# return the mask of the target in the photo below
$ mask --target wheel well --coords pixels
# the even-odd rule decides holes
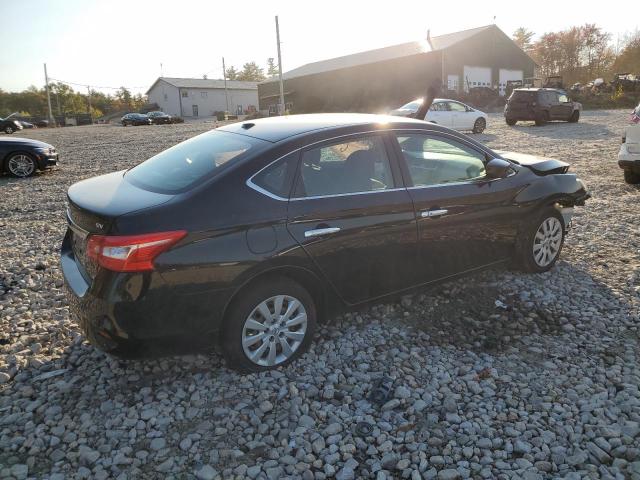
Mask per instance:
[[[315,301],[316,305],[318,322],[323,323],[326,321],[325,314],[327,310],[326,305],[326,296],[321,282],[316,275],[305,269],[300,267],[280,267],[260,273],[256,275],[247,281],[235,291],[225,306],[223,314],[221,318],[225,318],[230,307],[233,303],[242,293],[251,288],[258,283],[276,278],[286,278],[295,282],[302,286],[312,297]]]

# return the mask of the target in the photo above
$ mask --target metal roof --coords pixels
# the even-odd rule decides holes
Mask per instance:
[[[430,42],[426,39],[422,41],[415,41],[353,54],[306,64],[283,74],[283,80],[346,68],[424,53],[446,49],[479,33],[496,25],[488,25],[482,27],[431,37]],[[277,77],[271,77],[262,83],[277,81]]]
[[[160,80],[164,81],[169,84],[179,88],[215,89],[225,89],[224,79],[208,79],[186,78],[159,77],[151,86],[146,93],[148,94]],[[257,90],[257,86],[258,82],[247,81],[227,80],[227,89]]]

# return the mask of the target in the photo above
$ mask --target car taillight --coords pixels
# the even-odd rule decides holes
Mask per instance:
[[[158,255],[170,248],[180,240],[186,236],[187,232],[182,230],[129,236],[113,236],[93,235],[88,238],[87,254],[90,259],[109,270],[120,272],[139,272],[153,270],[153,262]]]

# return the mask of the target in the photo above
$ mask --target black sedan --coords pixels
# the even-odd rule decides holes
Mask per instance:
[[[1,131],[7,134],[11,134],[15,132],[23,129],[22,124],[18,120],[11,118],[5,119],[0,119],[0,131]]]
[[[59,159],[59,155],[54,147],[49,144],[35,140],[24,138],[6,138],[0,138],[0,163],[3,172],[7,172],[16,177],[24,178],[33,175],[36,170],[43,170],[50,166],[56,165]]]
[[[146,125],[151,125],[152,121],[147,115],[136,113],[129,113],[121,117],[121,124],[125,127],[129,125],[135,126]]]
[[[88,339],[102,350],[126,355],[144,343],[160,344],[162,339],[215,338],[230,367],[246,372],[273,368],[290,362],[308,347],[317,324],[342,308],[350,308],[515,259],[524,270],[537,273],[551,269],[559,257],[574,205],[583,205],[588,195],[583,184],[562,161],[493,151],[462,134],[434,124],[406,118],[352,114],[322,114],[270,118],[224,126],[174,146],[135,167],[79,182],[69,189],[68,229],[60,253],[71,306]]]
[[[172,117],[169,115],[163,112],[159,111],[152,111],[147,114],[147,115],[151,120],[153,124],[171,124],[172,122]]]

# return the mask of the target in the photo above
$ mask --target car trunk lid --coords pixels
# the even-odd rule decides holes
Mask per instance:
[[[67,213],[67,218],[70,230],[71,247],[76,260],[90,278],[94,278],[97,267],[87,258],[87,246],[90,235],[118,234],[115,221],[118,217],[132,212],[162,205],[172,199],[174,195],[153,192],[136,187],[124,178],[124,171],[120,171],[85,180],[72,185],[69,189],[68,194],[69,207]]]
[[[569,169],[569,164],[556,159],[532,155],[514,152],[500,151],[496,151],[500,156],[517,164],[528,168],[538,175],[545,176],[543,175],[560,174],[567,173]]]

